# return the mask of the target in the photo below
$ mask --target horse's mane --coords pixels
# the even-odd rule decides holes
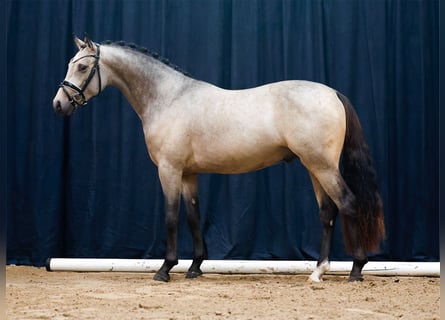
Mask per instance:
[[[124,41],[113,41],[108,40],[101,42],[101,44],[106,45],[111,45],[124,47],[149,56],[161,62],[171,68],[187,76],[191,75],[187,72],[178,67],[177,65],[173,64],[167,59],[159,55],[158,53],[151,51],[145,47],[139,46],[133,43],[128,43]]]

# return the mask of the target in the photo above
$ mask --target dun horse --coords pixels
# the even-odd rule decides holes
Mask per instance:
[[[181,194],[185,203],[188,224],[193,238],[193,261],[185,277],[194,278],[202,274],[200,267],[208,253],[200,229],[200,215],[198,198],[197,173],[237,174],[260,169],[279,162],[298,158],[309,172],[320,211],[322,227],[322,243],[317,266],[309,279],[318,283],[329,268],[329,255],[335,220],[338,213],[342,215],[342,226],[345,248],[354,257],[349,281],[363,281],[362,268],[367,262],[367,252],[377,251],[385,233],[381,199],[378,189],[376,175],[357,115],[347,97],[322,84],[305,81],[284,81],[244,90],[225,90],[210,84],[190,78],[157,56],[121,42],[98,44],[91,41],[86,34],[83,41],[74,36],[74,41],[79,50],[69,63],[67,73],[53,101],[55,113],[69,116],[108,86],[118,87],[141,119],[149,155],[156,165],[165,198],[166,252],[164,263],[154,276],[154,280],[169,281],[169,271],[178,263],[177,244],[178,213]]]

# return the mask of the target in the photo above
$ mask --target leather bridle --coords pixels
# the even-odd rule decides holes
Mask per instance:
[[[69,101],[74,108],[74,112],[79,106],[85,106],[88,101],[85,97],[84,92],[87,87],[96,73],[97,71],[99,88],[98,90],[98,94],[100,93],[102,88],[99,64],[100,52],[100,45],[96,43],[96,54],[92,54],[81,57],[73,62],[74,63],[84,58],[91,57],[95,58],[94,64],[90,71],[89,75],[81,87],[79,87],[71,82],[66,80],[63,80],[59,87],[61,87],[66,96],[68,97]],[[71,96],[66,87],[73,89],[77,93]]]

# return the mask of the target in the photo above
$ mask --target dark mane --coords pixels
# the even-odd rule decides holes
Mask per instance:
[[[187,72],[183,70],[176,65],[172,64],[169,60],[161,56],[157,53],[151,51],[144,47],[139,46],[133,43],[128,43],[124,41],[113,41],[108,40],[101,42],[101,44],[106,45],[111,45],[124,47],[133,50],[151,57],[161,62],[171,68],[187,76],[191,75]]]

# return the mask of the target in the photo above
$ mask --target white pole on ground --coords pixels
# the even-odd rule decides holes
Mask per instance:
[[[51,271],[101,272],[156,272],[161,266],[164,260],[158,259],[123,259],[69,258],[52,258],[47,261],[46,270]],[[253,260],[205,260],[200,269],[205,273],[246,274],[288,274],[311,273],[316,265],[316,261],[295,261]],[[440,262],[390,262],[370,261],[365,266],[363,270],[364,274],[392,276],[440,276]],[[330,269],[327,274],[348,274],[352,267],[352,262],[348,261],[331,261]],[[170,271],[183,273],[187,271],[191,264],[192,260],[179,260],[179,263]]]

